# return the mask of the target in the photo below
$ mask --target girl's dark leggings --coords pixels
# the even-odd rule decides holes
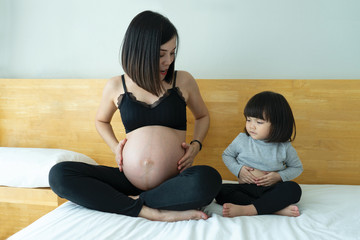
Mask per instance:
[[[300,199],[302,192],[301,188],[296,182],[290,181],[280,182],[269,187],[262,187],[255,184],[223,184],[219,194],[216,198],[216,201],[221,205],[225,203],[231,203],[239,205],[246,205],[253,204],[255,207],[259,215],[266,214],[272,214],[292,204],[297,203]]]
[[[131,216],[137,216],[144,205],[151,208],[169,210],[184,210],[197,209],[209,204],[215,197],[218,193],[221,187],[221,176],[214,168],[207,166],[193,166],[185,170],[178,175],[166,181],[153,189],[145,191],[139,189],[132,185],[125,176],[118,168],[109,167],[76,162],[62,162],[53,166],[49,174],[49,182],[52,189],[56,194],[75,203],[88,208],[105,212],[116,213]],[[139,198],[135,200],[127,196],[135,196],[139,194]]]

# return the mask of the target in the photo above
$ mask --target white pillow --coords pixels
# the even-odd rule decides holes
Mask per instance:
[[[49,187],[48,176],[51,167],[57,163],[65,161],[83,162],[95,165],[98,165],[93,159],[83,154],[71,151],[59,149],[33,148],[22,148],[0,147],[0,185],[15,187],[26,187],[30,188],[41,187]]]

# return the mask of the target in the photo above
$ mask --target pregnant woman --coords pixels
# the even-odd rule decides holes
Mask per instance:
[[[186,71],[175,71],[175,56],[178,44],[177,30],[167,18],[157,13],[146,11],[137,15],[130,24],[124,38],[121,59],[125,74],[110,79],[104,88],[103,95],[96,117],[96,129],[115,154],[118,168],[88,165],[84,163],[68,162],[59,163],[52,168],[49,175],[50,186],[59,196],[91,209],[161,221],[175,221],[193,219],[208,219],[207,215],[198,209],[210,203],[221,189],[221,177],[216,170],[208,166],[192,166],[195,157],[202,147],[202,142],[209,128],[209,114],[194,78]],[[118,108],[126,131],[126,138],[118,142],[111,125],[111,120]],[[186,106],[190,109],[196,120],[191,144],[186,143]]]

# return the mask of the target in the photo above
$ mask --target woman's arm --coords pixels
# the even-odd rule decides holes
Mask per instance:
[[[181,91],[185,94],[185,98],[187,101],[187,105],[191,111],[195,119],[194,129],[193,136],[193,140],[197,140],[202,143],[205,138],[209,128],[210,123],[210,119],[208,110],[203,100],[198,86],[195,80],[189,73],[185,72],[180,72],[181,79],[182,83],[179,83]],[[184,143],[182,145],[186,152],[182,159],[179,160],[178,164],[178,168],[182,171],[193,164],[194,159],[200,150],[200,144],[194,141],[191,145]]]
[[[117,81],[113,78],[108,81],[103,90],[102,98],[95,118],[95,124],[97,131],[114,153],[117,145],[118,145],[118,141],[115,136],[111,123],[111,120],[117,108],[114,102],[114,89]]]
[[[112,117],[117,109],[116,103],[115,102],[119,94],[115,89],[123,89],[119,85],[119,79],[116,77],[109,80],[105,86],[103,92],[102,98],[95,119],[95,125],[98,132],[115,155],[115,158],[121,172],[122,170],[122,158],[121,154],[123,146],[125,145],[126,139],[119,142],[116,137],[111,124]]]
[[[194,80],[190,74],[191,80],[190,82],[189,80],[189,93],[188,97],[187,104],[193,115],[195,119],[194,130],[193,135],[193,139],[202,142],[205,138],[207,134],[209,128],[210,122],[210,118],[208,110],[202,97],[198,86],[195,80],[195,78]],[[196,144],[198,149],[200,147],[197,143],[193,143],[194,145]]]

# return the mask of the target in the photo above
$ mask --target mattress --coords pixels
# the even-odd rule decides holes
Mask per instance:
[[[203,210],[211,216],[208,220],[193,220],[174,222],[158,222],[136,217],[130,217],[87,209],[71,202],[67,202],[40,218],[32,224],[13,235],[8,239],[15,240],[32,239],[36,240],[47,239],[95,239],[99,240],[120,239],[129,239],[133,240],[140,239],[167,239],[171,240],[182,239],[212,239],[216,240],[225,239],[243,240],[254,239],[258,240],[275,239],[297,239],[302,240],[306,239],[327,240],[335,239],[344,240],[360,239],[360,186],[354,185],[302,185],[303,195],[298,205],[301,215],[297,217],[290,217],[274,215],[250,216],[227,218],[222,216],[222,207],[214,202]]]

